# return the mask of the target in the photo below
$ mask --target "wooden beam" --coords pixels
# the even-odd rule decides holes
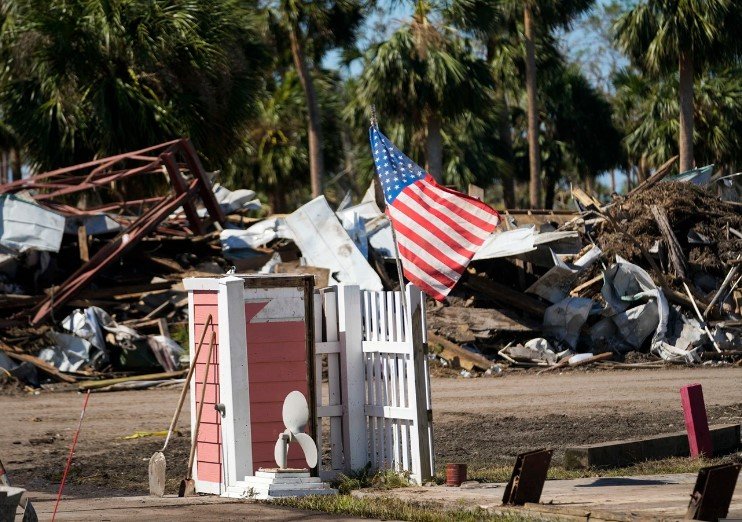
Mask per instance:
[[[79,388],[82,390],[95,389],[118,383],[134,381],[156,380],[171,379],[178,378],[184,376],[189,370],[179,370],[179,371],[140,375],[109,379],[80,383]]]
[[[0,349],[8,355],[12,359],[23,362],[29,362],[35,366],[42,372],[60,381],[70,383],[75,383],[77,380],[73,377],[64,374],[51,365],[39,358],[28,354],[14,352],[6,350],[4,346],[0,344]]]
[[[78,234],[78,243],[80,255],[80,259],[84,262],[88,262],[90,258],[89,253],[88,237],[87,235],[86,226],[83,224],[78,227],[77,236]]]
[[[468,269],[470,276],[465,278],[463,285],[473,291],[479,293],[487,298],[513,307],[523,312],[542,318],[548,305],[535,298],[521,292],[512,289],[502,284],[485,277],[477,276],[473,269]]]
[[[668,256],[673,269],[676,276],[686,280],[688,276],[688,266],[685,256],[675,235],[672,229],[668,218],[664,208],[657,205],[651,205],[650,208],[652,214],[663,238],[668,248]]]
[[[458,363],[460,367],[470,371],[475,368],[480,370],[485,371],[492,367],[495,363],[483,356],[470,351],[430,331],[428,331],[427,336],[428,345],[439,345],[442,349],[440,356],[454,364]]]

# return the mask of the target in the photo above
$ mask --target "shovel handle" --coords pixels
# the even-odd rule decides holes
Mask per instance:
[[[216,336],[214,332],[212,332],[209,349],[207,362],[198,409],[195,429],[192,433],[192,443],[190,451],[186,479],[189,480],[192,478],[192,469],[194,460],[199,428],[204,404],[205,394],[211,362],[213,349],[216,342]]]
[[[195,371],[196,364],[202,347],[204,343],[205,337],[209,326],[213,326],[213,318],[211,314],[209,314],[203,329],[196,351],[195,356],[187,374],[183,388],[181,392],[176,410],[169,427],[167,435],[163,446],[160,451],[164,452],[168,444],[180,415],[181,411],[186,395],[191,378]]]

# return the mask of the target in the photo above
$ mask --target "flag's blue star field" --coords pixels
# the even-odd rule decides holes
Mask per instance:
[[[407,186],[427,176],[426,172],[398,149],[374,126],[370,131],[370,138],[375,164],[387,204],[392,204],[400,192]]]

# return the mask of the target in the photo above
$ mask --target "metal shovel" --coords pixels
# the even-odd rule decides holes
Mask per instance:
[[[150,495],[155,496],[162,497],[164,494],[166,478],[166,461],[164,453],[178,420],[182,407],[184,403],[190,380],[195,371],[196,363],[203,345],[208,328],[212,326],[213,320],[211,313],[207,318],[200,340],[198,344],[193,362],[187,374],[175,413],[170,424],[164,444],[161,450],[154,452],[150,459],[148,471],[149,477],[149,485]]]
[[[195,428],[192,432],[192,440],[186,476],[181,482],[178,495],[180,497],[191,496],[195,495],[195,483],[192,477],[192,471],[194,460],[196,447],[198,439],[198,433],[201,420],[204,403],[205,393],[207,387],[209,371],[211,364],[213,349],[216,342],[216,335],[212,332],[208,356],[198,409]]]

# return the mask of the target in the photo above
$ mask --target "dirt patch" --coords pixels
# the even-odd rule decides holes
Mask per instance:
[[[435,450],[438,467],[450,461],[465,461],[474,469],[480,466],[510,465],[517,452],[540,447],[556,447],[558,461],[565,446],[683,430],[678,389],[685,383],[702,382],[712,424],[742,422],[742,405],[739,390],[742,368],[674,368],[662,370],[578,372],[536,375],[531,372],[507,372],[497,378],[460,379],[432,378]],[[177,401],[179,389],[152,389],[109,393],[96,393],[91,396],[65,494],[82,497],[103,497],[119,494],[147,494],[147,472],[149,457],[163,444],[163,438],[122,439],[137,431],[157,431],[166,429]],[[38,492],[56,493],[79,416],[83,398],[81,394],[70,392],[42,392],[37,395],[3,396],[0,454],[13,484]],[[177,427],[184,436],[172,438],[167,451],[167,493],[174,493],[185,471],[189,447],[189,405],[187,401]]]
[[[163,438],[114,441],[105,445],[105,450],[76,452],[66,481],[66,491],[74,491],[76,495],[94,495],[98,493],[135,494],[148,494],[148,462],[153,452],[161,450]],[[33,443],[34,439],[30,439],[23,445],[36,446],[34,454],[23,460],[13,460],[6,464],[12,471],[11,482],[35,491],[53,493],[58,490],[64,466],[69,450],[69,440],[58,435],[51,434],[53,442],[42,446]],[[185,475],[191,438],[184,436],[172,438],[166,451],[167,471],[166,494],[176,494],[181,480]],[[40,461],[53,463],[55,465],[39,466]]]
[[[447,413],[437,417],[434,426],[435,448],[438,466],[451,462],[467,462],[472,469],[483,467],[512,464],[514,457],[519,453],[540,448],[555,448],[554,463],[561,463],[565,447],[680,431],[685,429],[682,413],[678,407],[677,411],[644,412],[583,415],[552,414],[533,419],[526,417]],[[716,406],[708,409],[709,424],[742,423],[742,402],[726,406]]]

